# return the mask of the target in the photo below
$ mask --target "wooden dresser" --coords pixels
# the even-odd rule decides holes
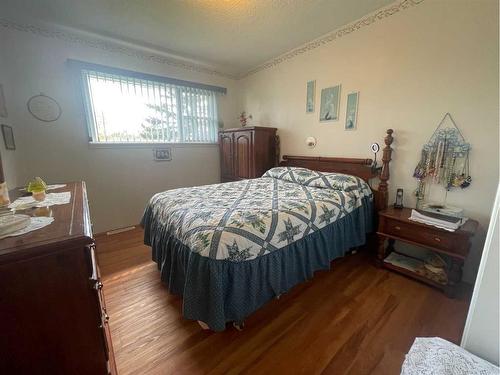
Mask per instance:
[[[104,374],[116,372],[106,311],[94,248],[85,183],[77,182],[51,192],[71,191],[71,200],[69,204],[27,210],[18,212],[34,216],[52,216],[56,220],[46,227],[21,236],[4,238],[0,243],[0,374]],[[12,202],[20,194],[18,190],[11,193]]]
[[[221,178],[222,182],[233,181],[244,179],[261,177],[267,170],[277,165],[278,157],[276,128],[261,127],[253,126],[244,128],[224,129],[219,131],[219,140],[221,167]]]

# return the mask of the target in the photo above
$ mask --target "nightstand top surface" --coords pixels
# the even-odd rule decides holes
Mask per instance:
[[[388,208],[379,212],[379,215],[392,219],[408,223],[412,225],[419,226],[426,228],[430,228],[452,234],[455,233],[463,235],[472,236],[474,235],[477,229],[478,225],[477,221],[469,218],[464,225],[463,225],[457,230],[453,232],[448,231],[429,225],[409,220],[410,215],[411,217],[412,208],[407,208],[397,209],[393,207]]]

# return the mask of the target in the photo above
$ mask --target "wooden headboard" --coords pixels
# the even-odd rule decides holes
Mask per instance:
[[[295,156],[285,155],[279,166],[287,166],[302,167],[317,171],[342,173],[357,176],[368,182],[371,179],[378,177],[380,181],[377,189],[373,189],[375,201],[375,207],[377,211],[387,208],[388,204],[388,181],[390,176],[389,169],[389,164],[391,160],[392,152],[391,144],[393,143],[393,129],[388,129],[384,140],[385,144],[382,157],[382,165],[376,169],[372,168],[373,159],[349,158],[327,157]]]

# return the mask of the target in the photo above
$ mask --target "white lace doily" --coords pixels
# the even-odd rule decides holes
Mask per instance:
[[[413,344],[405,358],[402,368],[401,375],[496,375],[500,374],[499,368],[484,360],[472,354],[460,347],[441,338],[416,338]]]
[[[25,234],[42,228],[49,225],[54,221],[54,217],[31,217],[31,219],[30,224],[26,227],[18,231],[10,233],[0,237],[0,239],[2,239],[8,237],[17,236]]]
[[[60,193],[50,193],[46,194],[46,198],[42,202],[37,201],[31,196],[21,197],[17,199],[8,206],[11,209],[19,210],[34,207],[49,207],[47,206],[66,204],[70,202],[71,198],[71,192],[62,192]]]
[[[48,191],[49,190],[53,190],[62,188],[66,187],[66,184],[54,184],[50,185],[47,185],[47,186],[46,190]]]

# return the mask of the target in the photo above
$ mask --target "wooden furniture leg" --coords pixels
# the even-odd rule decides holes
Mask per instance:
[[[395,250],[394,246],[395,242],[395,240],[391,238],[388,239],[388,245],[385,254],[386,257],[388,255]]]
[[[456,258],[451,258],[451,263],[450,268],[448,272],[448,284],[445,289],[445,292],[448,297],[454,298],[456,293],[456,288],[460,282],[462,276],[463,260]]]
[[[376,261],[377,266],[382,267],[386,252],[385,243],[385,237],[379,235],[377,239],[378,241],[377,261],[377,263]]]

